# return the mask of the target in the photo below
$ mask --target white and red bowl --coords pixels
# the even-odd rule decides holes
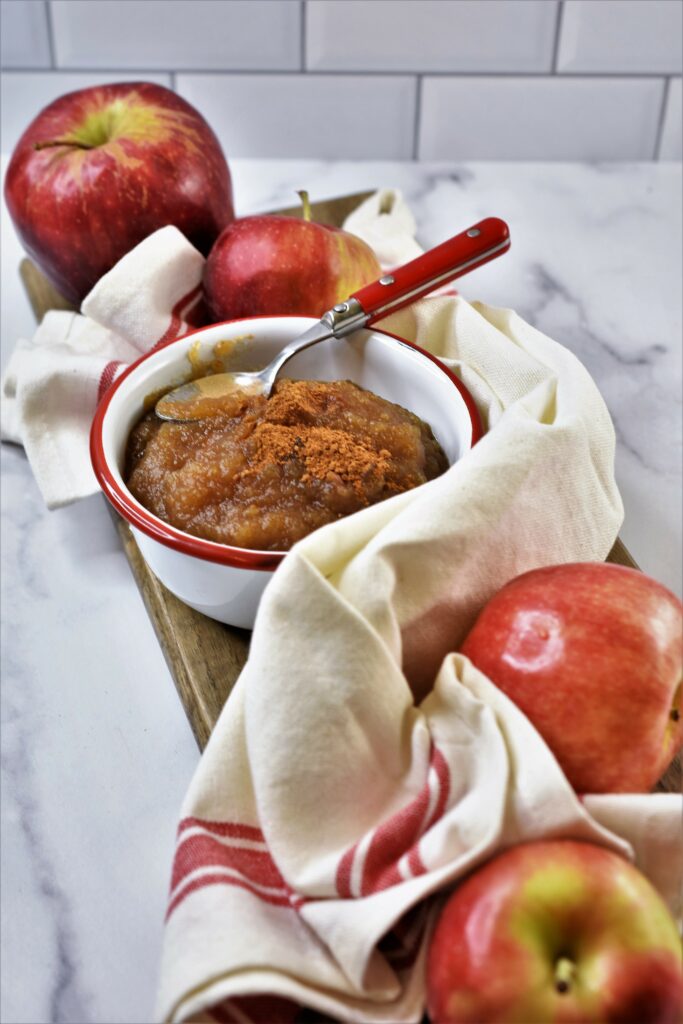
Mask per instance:
[[[238,627],[252,628],[262,591],[286,553],[233,547],[195,537],[162,521],[142,506],[127,488],[122,476],[128,435],[144,410],[146,399],[190,378],[192,368],[188,355],[191,348],[194,366],[199,358],[209,364],[217,343],[249,336],[241,351],[248,355],[249,366],[230,365],[231,370],[266,365],[284,345],[317,322],[307,317],[262,317],[219,324],[204,328],[147,354],[123,372],[103,397],[93,420],[90,440],[92,464],[101,488],[117,512],[128,522],[146,563],[165,586],[187,604],[210,617]],[[430,424],[451,465],[464,455],[481,435],[480,421],[474,402],[464,385],[439,361],[420,348],[378,330],[359,330],[347,338],[326,340],[299,353],[287,363],[281,375],[301,379],[332,380],[348,379],[410,410]]]

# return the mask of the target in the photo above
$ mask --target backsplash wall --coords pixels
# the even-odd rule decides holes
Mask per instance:
[[[230,157],[459,160],[681,160],[681,53],[683,0],[0,0],[2,51],[2,152],[10,152],[23,129],[43,105],[64,92],[98,83],[137,78],[152,79],[177,90],[207,117]]]

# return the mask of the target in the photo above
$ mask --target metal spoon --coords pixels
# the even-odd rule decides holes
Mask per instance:
[[[310,346],[333,337],[339,338],[368,325],[413,302],[435,289],[502,254],[510,248],[509,228],[505,222],[497,218],[488,218],[361,289],[325,313],[319,322],[283,348],[272,362],[262,369],[254,372],[227,372],[196,379],[172,390],[156,402],[155,413],[162,419],[181,423],[206,418],[207,399],[219,399],[241,388],[268,396],[281,369],[292,356]]]

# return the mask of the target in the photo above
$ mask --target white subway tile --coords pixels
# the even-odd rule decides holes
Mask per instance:
[[[660,160],[668,160],[681,161],[683,157],[683,144],[682,140],[683,128],[682,93],[681,78],[670,80],[659,155]]]
[[[50,67],[51,63],[46,7],[43,0],[0,0],[0,63],[3,68],[43,68]]]
[[[663,86],[662,80],[655,79],[487,77],[427,78],[423,81],[418,155],[423,160],[506,160],[644,160],[653,157]]]
[[[408,159],[412,156],[416,85],[414,79],[400,76],[270,75],[181,75],[177,78],[177,90],[202,112],[219,136],[229,157],[364,158]]]
[[[557,68],[559,72],[680,73],[682,60],[683,4],[678,0],[566,0],[562,19]]]
[[[398,3],[388,3],[383,0],[308,0],[306,32],[307,68],[314,70],[377,71],[549,71],[551,66],[557,8],[555,0],[404,0]]]
[[[57,62],[60,67],[116,68],[143,67],[166,69],[225,70],[297,70],[301,67],[301,6],[298,0],[142,0],[101,0],[86,2],[79,0],[53,0],[52,7]]]
[[[133,79],[151,81],[170,86],[170,76],[140,72],[135,75],[118,73],[99,74],[83,73],[67,73],[54,71],[38,73],[4,72],[0,82],[1,137],[0,145],[3,153],[11,152],[22,133],[37,114],[48,104],[63,94],[92,86]]]

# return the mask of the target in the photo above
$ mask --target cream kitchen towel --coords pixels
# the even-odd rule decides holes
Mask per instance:
[[[478,444],[442,477],[309,535],[288,554],[266,590],[257,617],[248,662],[220,717],[183,804],[171,884],[158,1010],[164,1021],[291,1021],[301,1005],[346,1022],[418,1022],[424,1010],[424,957],[439,897],[465,873],[504,846],[545,837],[572,837],[608,845],[646,870],[676,913],[680,884],[680,800],[672,795],[580,797],[573,792],[548,748],[521,712],[456,650],[482,603],[509,578],[532,567],[566,560],[604,560],[617,534],[623,511],[613,478],[614,434],[604,403],[586,371],[570,353],[511,313],[456,298],[432,298],[396,315],[385,326],[433,351],[467,381],[489,430]]]
[[[377,191],[357,207],[345,220],[344,229],[362,238],[374,251],[383,268],[388,269],[418,257],[423,251],[416,240],[417,225],[414,217],[400,190],[386,188]]]
[[[124,367],[152,348],[182,336],[198,319],[201,296],[201,280],[204,258],[176,228],[168,226],[154,233],[128,254],[100,280],[83,302],[82,314],[52,310],[44,318],[31,341],[19,339],[2,377],[2,440],[22,444],[47,507],[56,508],[97,492],[98,487],[89,458],[89,428],[98,400]]]

